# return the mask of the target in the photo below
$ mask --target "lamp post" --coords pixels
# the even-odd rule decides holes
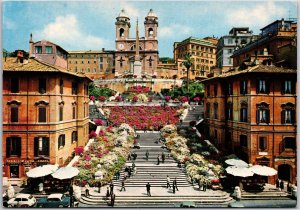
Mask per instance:
[[[189,71],[192,65],[193,65],[193,61],[192,57],[190,53],[186,53],[188,54],[185,54],[185,61],[184,59],[183,64],[187,69],[187,92],[189,92]]]

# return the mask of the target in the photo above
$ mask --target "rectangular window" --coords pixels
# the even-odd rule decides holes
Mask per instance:
[[[52,54],[53,53],[53,49],[52,46],[46,46],[46,48],[45,49],[47,54]]]
[[[218,119],[218,104],[215,103],[214,106],[214,119]]]
[[[100,62],[103,62],[103,57],[98,58],[100,59]]]
[[[287,149],[295,150],[296,148],[296,139],[292,137],[288,137],[284,138],[284,148]]]
[[[72,111],[72,118],[75,119],[76,119],[76,108],[77,107],[73,106]]]
[[[72,134],[71,140],[72,138],[72,143],[77,141],[77,131],[73,131]]]
[[[241,108],[240,111],[240,122],[247,122],[248,121],[247,116],[247,108]]]
[[[257,85],[257,93],[259,93],[268,94],[269,92],[269,85],[268,81],[264,80],[258,80]]]
[[[11,78],[11,93],[18,93],[19,91],[19,79],[17,78]]]
[[[227,89],[227,93],[228,95],[232,95],[233,94],[232,83],[228,83]]]
[[[46,93],[46,79],[44,78],[40,78],[39,81],[39,93],[43,94]]]
[[[63,94],[63,90],[64,86],[63,80],[60,80],[60,94]]]
[[[65,145],[65,135],[63,134],[59,136],[58,141],[58,149],[60,149],[64,147]]]
[[[60,106],[59,109],[59,121],[63,121],[63,106]]]
[[[95,67],[94,69],[94,73],[96,73],[97,72]]]
[[[50,144],[49,144],[50,142],[48,137],[35,137],[34,140],[34,157],[45,156],[49,157],[49,150]]]
[[[11,107],[11,122],[18,122],[18,107]]]
[[[230,37],[228,40],[228,44],[233,44],[233,41]]]
[[[257,123],[269,123],[269,110],[267,109],[258,109],[257,112]]]
[[[296,114],[294,109],[284,109],[286,110],[282,110],[281,114],[282,124],[291,124],[295,123],[295,118]]]
[[[42,54],[42,46],[36,46],[35,49],[35,53],[38,54]]]
[[[267,138],[265,137],[259,137],[259,151],[263,151],[267,150]]]
[[[240,80],[240,94],[244,94],[242,95],[247,94],[247,81],[246,80],[242,80],[241,82]]]
[[[232,53],[232,49],[228,49],[228,54],[231,54]]]
[[[240,135],[240,146],[245,147],[247,147],[248,143],[247,145],[247,136],[245,135]]]
[[[100,64],[100,69],[102,72],[103,68],[103,64]],[[123,63],[120,63],[120,66],[123,66],[121,64]]]
[[[285,94],[295,94],[295,83],[293,81],[289,80],[284,80],[286,81],[283,81],[281,89],[282,89],[282,93]]]
[[[78,86],[77,82],[72,82],[72,95],[77,95],[78,93]]]
[[[228,104],[227,107],[227,120],[232,120],[233,118],[233,109],[232,104]]]
[[[84,64],[84,61],[81,61],[82,64]]]
[[[39,107],[38,109],[39,111],[38,122],[46,122],[46,107]]]
[[[21,155],[21,137],[7,137],[6,140],[6,156],[8,157],[12,156],[16,156],[20,157]]]

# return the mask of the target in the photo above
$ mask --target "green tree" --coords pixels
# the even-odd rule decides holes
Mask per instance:
[[[189,93],[189,71],[193,64],[193,58],[192,58],[190,53],[186,53],[188,54],[185,54],[185,61],[184,59],[183,64],[187,69],[187,90]]]
[[[108,88],[103,88],[95,86],[95,85],[92,81],[89,85],[89,95],[92,95],[96,97],[97,99],[100,96],[105,96],[107,98],[115,94],[115,91],[112,90]]]

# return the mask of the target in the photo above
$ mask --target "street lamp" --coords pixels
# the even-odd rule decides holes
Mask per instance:
[[[183,64],[187,69],[187,92],[189,92],[189,71],[191,67],[193,64],[193,59],[190,53],[186,53],[188,54],[185,54],[185,61],[184,59]]]

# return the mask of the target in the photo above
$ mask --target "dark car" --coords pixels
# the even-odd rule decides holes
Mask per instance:
[[[181,203],[176,205],[175,207],[182,208],[195,208],[196,206],[195,202],[191,201],[183,201],[185,202],[181,202]]]
[[[37,203],[37,207],[49,208],[66,207],[70,207],[70,198],[69,196],[65,196],[64,194],[57,193],[55,194],[50,194],[48,197],[40,198]]]

